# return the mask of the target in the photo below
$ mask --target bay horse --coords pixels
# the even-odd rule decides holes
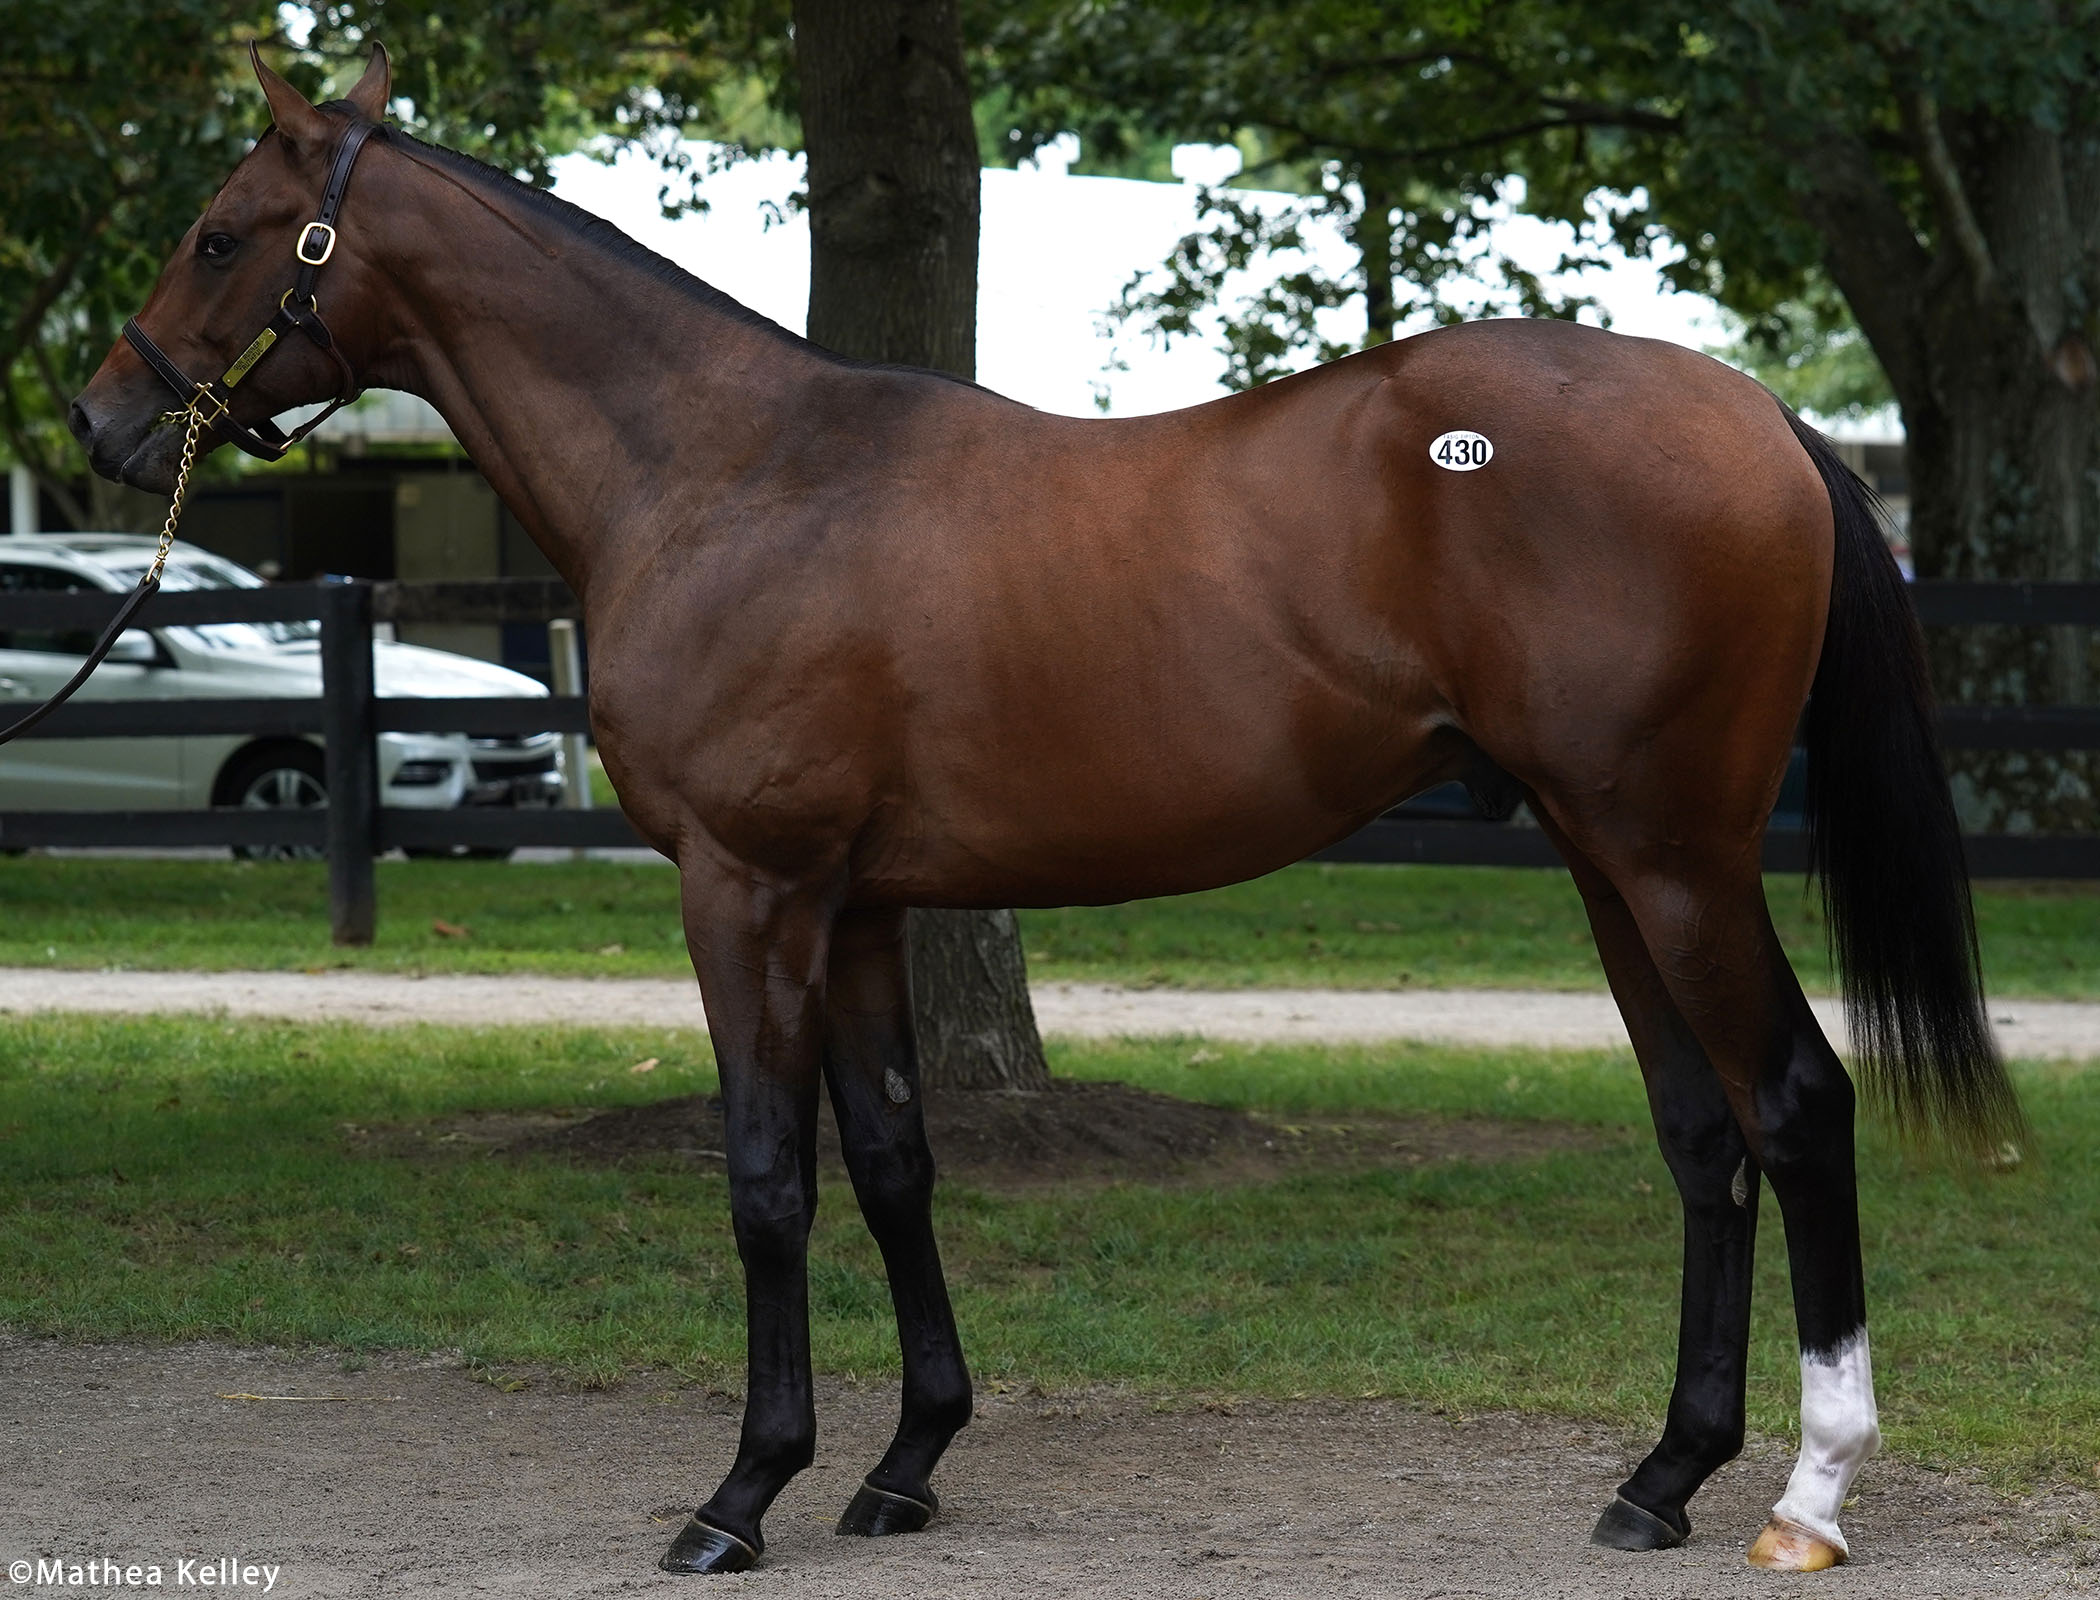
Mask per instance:
[[[1988,1032],[1958,826],[1936,754],[1918,629],[1867,493],[1823,440],[1750,379],[1689,350],[1554,322],[1488,321],[1421,334],[1208,405],[1126,421],[1046,416],[961,380],[837,358],[785,332],[567,203],[385,126],[389,68],[381,50],[346,98],[317,107],[255,59],[274,120],[173,254],[136,323],[71,407],[96,471],[169,493],[182,447],[168,394],[239,358],[253,367],[201,443],[250,442],[274,413],[367,384],[426,397],[583,603],[592,649],[591,722],[628,817],[680,869],[683,920],[720,1066],[734,1234],[746,1276],[749,1389],[735,1464],[662,1558],[673,1572],[738,1571],[759,1558],[762,1514],[815,1450],[805,1269],[819,1084],[831,1094],[854,1191],[887,1265],[903,1357],[900,1425],[839,1524],[843,1533],[906,1533],[934,1515],[933,1470],[973,1403],[933,1233],[903,937],[905,909],[1106,903],[1199,890],[1270,872],[1347,835],[1406,796],[1451,778],[1529,806],[1572,870],[1636,1053],[1685,1220],[1679,1365],[1660,1442],[1610,1499],[1593,1537],[1623,1550],[1681,1544],[1694,1490],[1742,1446],[1753,1245],[1763,1181],[1781,1207],[1796,1305],[1803,1394],[1800,1460],[1749,1557],[1762,1566],[1813,1570],[1845,1558],[1839,1508],[1877,1441],[1854,1178],[1854,1086],[1805,1002],[1766,911],[1759,848],[1799,725],[1810,754],[1812,828],[1864,1073],[1901,1123],[1984,1145],[2019,1127],[2019,1109]],[[251,330],[284,316],[298,333],[252,361]]]

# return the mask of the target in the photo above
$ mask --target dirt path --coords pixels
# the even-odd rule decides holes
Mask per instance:
[[[1695,1539],[1682,1550],[1644,1557],[1597,1551],[1585,1542],[1592,1514],[1628,1465],[1631,1440],[1578,1424],[1501,1416],[1455,1421],[1380,1402],[1318,1402],[1159,1413],[1121,1394],[989,1395],[942,1469],[943,1515],[926,1534],[874,1544],[835,1538],[830,1524],[886,1438],[892,1389],[823,1384],[820,1458],[773,1509],[762,1568],[731,1580],[670,1579],[652,1567],[698,1487],[713,1481],[734,1445],[736,1407],[727,1398],[640,1381],[612,1393],[500,1392],[454,1367],[403,1364],[343,1373],[340,1358],[217,1348],[67,1347],[39,1341],[0,1344],[0,1560],[162,1562],[168,1591],[180,1557],[224,1558],[280,1568],[274,1597],[726,1595],[924,1600],[932,1596],[1179,1600],[1233,1596],[1402,1597],[2003,1597],[2095,1593],[2096,1500],[2068,1489],[2013,1507],[1959,1481],[1884,1462],[1871,1467],[1848,1520],[1856,1561],[1839,1573],[1802,1580],[1752,1573],[1741,1553],[1786,1476],[1787,1451],[1760,1441],[1694,1502]],[[228,1401],[226,1393],[349,1396],[343,1403]],[[0,1594],[78,1593],[9,1583]]]
[[[417,976],[369,971],[211,973],[0,968],[0,1012],[74,1011],[111,1013],[206,1012],[381,1024],[609,1023],[700,1028],[706,1023],[695,984],[686,981],[571,979],[522,974]],[[1046,1033],[1077,1037],[1192,1035],[1248,1041],[1343,1042],[1407,1038],[1486,1046],[1624,1048],[1627,1038],[1608,994],[1526,991],[1387,991],[1122,989],[1103,985],[1050,983],[1033,990],[1039,1020]],[[2025,1057],[2100,1057],[2100,1003],[2003,1000],[1992,1005],[1993,1019],[2007,1054]],[[1813,1002],[1832,1038],[1843,1039],[1842,1012],[1834,1000]]]

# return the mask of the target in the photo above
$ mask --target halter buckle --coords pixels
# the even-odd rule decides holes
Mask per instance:
[[[336,229],[330,224],[318,221],[307,224],[295,246],[295,257],[303,264],[316,267],[323,265],[330,259],[336,244]]]
[[[216,427],[221,422],[231,418],[230,408],[210,385],[199,384],[195,393],[185,410],[198,415],[206,427]]]

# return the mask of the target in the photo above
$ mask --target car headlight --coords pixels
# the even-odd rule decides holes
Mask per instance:
[[[390,787],[432,787],[446,783],[452,774],[452,763],[440,760],[411,760],[401,763],[390,780]]]

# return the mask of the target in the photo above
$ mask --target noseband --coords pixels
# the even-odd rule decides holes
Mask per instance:
[[[192,380],[144,331],[135,317],[125,323],[122,334],[136,352],[187,403],[163,415],[161,422],[195,421],[219,432],[248,455],[275,462],[327,418],[361,392],[354,373],[320,315],[314,290],[321,268],[330,260],[338,240],[335,224],[358,154],[378,125],[361,119],[347,129],[335,149],[318,213],[301,231],[293,250],[299,265],[294,285],[283,296],[276,314],[219,379],[208,381]],[[232,391],[284,334],[297,329],[334,360],[340,374],[339,392],[327,408],[286,434],[268,419],[249,427],[231,414]]]

